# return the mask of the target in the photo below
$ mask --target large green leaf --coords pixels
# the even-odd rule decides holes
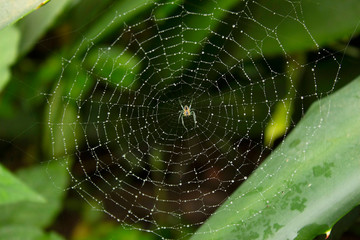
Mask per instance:
[[[0,0],[0,29],[7,26],[13,22],[16,21],[24,16],[30,12],[40,7],[50,0],[10,0],[12,1],[6,0]]]
[[[45,202],[44,198],[33,191],[18,179],[2,166],[0,164],[0,205],[19,202],[20,201],[27,201],[38,202],[42,203]]]
[[[354,207],[360,203],[360,112],[357,108],[360,104],[360,76],[346,87],[331,95],[314,103],[295,129],[290,133],[286,139],[244,183],[234,193],[193,236],[192,240],[205,239],[310,239],[329,230],[337,221]]]

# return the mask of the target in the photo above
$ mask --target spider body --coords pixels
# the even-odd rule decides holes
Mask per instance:
[[[187,130],[187,129],[184,123],[184,117],[186,117],[193,116],[194,124],[196,128],[196,115],[194,111],[192,110],[191,109],[191,102],[189,106],[187,105],[183,106],[180,101],[179,102],[181,106],[182,110],[179,111],[179,117],[178,121],[179,123],[181,119],[182,124],[186,130]]]
[[[185,105],[183,109],[183,115],[186,116],[190,116],[191,114],[190,108],[186,105]]]

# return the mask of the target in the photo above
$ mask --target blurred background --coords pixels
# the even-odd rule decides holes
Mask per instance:
[[[24,202],[0,205],[0,239],[166,239],[187,239],[281,142],[301,118],[312,103],[344,86],[360,74],[359,3],[351,0],[345,4],[334,1],[293,1],[287,0],[265,1],[139,1],[89,0],[85,1],[53,0],[1,32],[0,37],[4,74],[0,86],[0,157],[2,165],[33,190],[46,199],[45,203]],[[360,239],[360,215],[357,207],[340,221],[333,230],[331,239]],[[180,101],[184,104],[191,104],[197,116],[199,130],[194,129],[192,120],[179,124]]]

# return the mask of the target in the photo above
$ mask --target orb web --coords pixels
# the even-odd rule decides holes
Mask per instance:
[[[281,0],[277,8],[266,2],[244,1],[233,5],[219,1],[192,3],[167,2],[163,3],[147,2],[125,13],[116,13],[99,34],[89,38],[84,38],[70,58],[63,60],[62,71],[53,91],[49,94],[49,123],[54,161],[64,161],[72,180],[69,189],[74,190],[95,209],[105,213],[125,226],[153,233],[162,238],[167,238],[164,232],[171,231],[180,238],[189,237],[231,194],[273,150],[273,144],[266,144],[266,129],[273,120],[276,107],[283,104],[288,125],[283,133],[285,137],[289,131],[302,116],[309,103],[333,91],[338,75],[340,64],[332,53],[320,48],[306,24],[300,2]],[[306,62],[292,52],[292,46],[287,45],[281,28],[285,22],[295,24],[303,34],[302,41],[307,41],[313,50]],[[324,60],[334,65],[333,80],[325,87],[318,88],[317,69]],[[192,116],[181,116],[183,108],[187,104],[196,115],[196,125]],[[300,83],[309,85],[306,91],[300,90],[298,72],[307,76],[307,81]],[[267,16],[273,16],[274,21],[266,22]],[[289,103],[294,104],[295,111],[290,110]],[[126,17],[136,14],[135,19]]]

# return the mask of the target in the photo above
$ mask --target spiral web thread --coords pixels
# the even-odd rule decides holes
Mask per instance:
[[[265,146],[265,129],[272,120],[277,104],[287,106],[288,101],[297,103],[294,114],[287,108],[285,113],[289,126],[287,130],[295,125],[293,118],[301,118],[308,100],[313,101],[333,91],[340,64],[334,56],[318,46],[305,23],[300,2],[284,0],[279,2],[283,7],[276,10],[254,1],[245,1],[225,8],[215,1],[204,4],[208,8],[203,8],[194,4],[173,2],[161,3],[148,2],[128,12],[115,15],[102,32],[90,39],[84,39],[72,57],[63,61],[63,70],[49,99],[49,122],[54,161],[61,161],[68,165],[68,171],[72,181],[69,188],[75,191],[95,209],[104,212],[125,226],[153,233],[165,239],[164,231],[169,230],[181,238],[187,237],[209,217],[271,152],[273,148]],[[304,31],[306,40],[311,42],[316,57],[306,63],[289,54],[278,35],[279,26],[289,21],[296,22],[298,27]],[[326,90],[319,90],[316,70],[319,62],[331,59],[335,67],[334,79]],[[290,74],[297,71],[307,72],[311,81],[307,82],[311,89],[304,93],[299,91],[299,82]],[[179,118],[182,109],[180,104],[191,106],[196,115],[196,125],[192,115]],[[283,56],[273,56],[264,49],[270,40]],[[267,26],[265,14],[272,15],[278,19],[275,24]],[[126,21],[122,19],[140,9],[137,17]],[[257,31],[248,31],[249,26],[256,27]],[[112,29],[112,34],[105,35],[106,29]],[[261,10],[260,16],[254,9]]]

